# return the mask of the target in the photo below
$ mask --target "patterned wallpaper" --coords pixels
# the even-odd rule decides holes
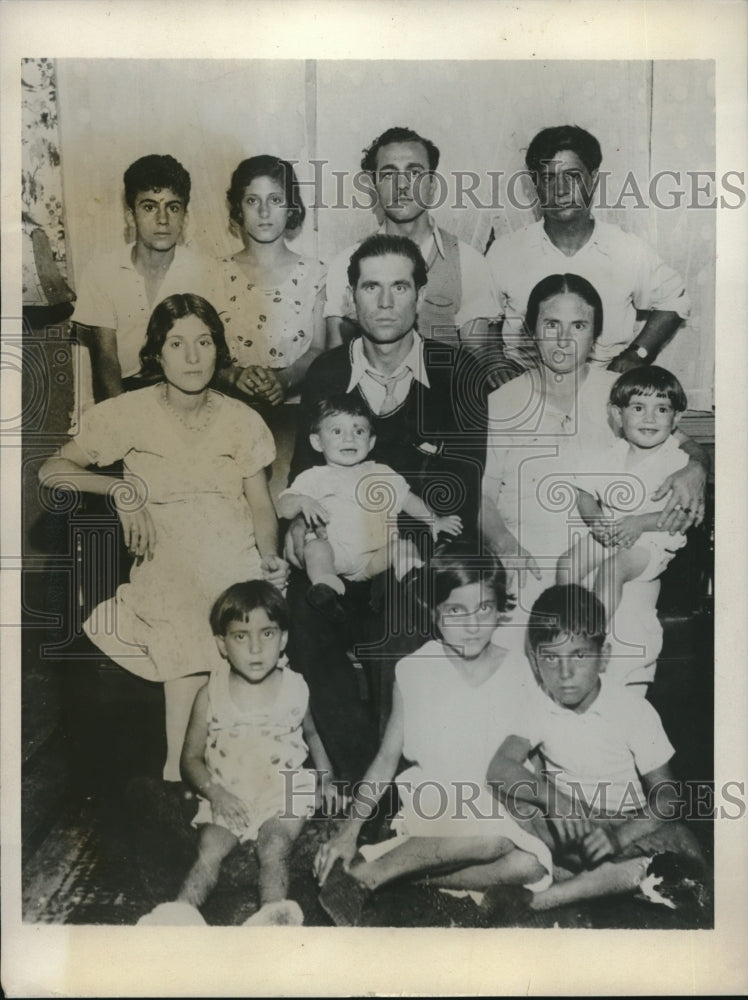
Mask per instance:
[[[35,228],[41,227],[47,236],[54,261],[63,276],[67,278],[66,234],[63,205],[60,147],[58,127],[57,86],[54,61],[46,58],[22,59],[22,155],[23,269],[23,301],[25,305],[45,304],[46,300],[41,292],[33,260],[33,252],[30,235]]]

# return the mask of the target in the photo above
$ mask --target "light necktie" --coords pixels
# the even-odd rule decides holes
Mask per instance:
[[[406,366],[401,372],[388,376],[372,370],[367,370],[370,377],[385,388],[385,395],[380,409],[378,415],[383,416],[388,414],[395,410],[399,405],[395,397],[396,387],[407,377],[411,376],[411,369]]]

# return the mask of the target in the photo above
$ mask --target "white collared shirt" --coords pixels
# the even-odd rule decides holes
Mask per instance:
[[[603,330],[593,345],[590,358],[599,362],[607,362],[620,353],[635,337],[642,325],[637,319],[637,310],[673,311],[685,320],[689,315],[690,303],[681,277],[662,261],[654,250],[644,240],[615,226],[595,219],[591,237],[575,254],[568,256],[555,246],[547,235],[542,220],[498,238],[485,256],[501,301],[508,329],[519,337],[523,337],[523,322],[530,292],[539,281],[554,273],[576,273],[590,281],[601,297],[603,308]]]
[[[358,337],[351,344],[351,376],[346,392],[350,393],[358,385],[373,413],[379,414],[383,405],[386,392],[386,387],[370,375],[370,371],[379,372],[365,355],[362,338]],[[392,374],[391,379],[397,379],[408,369],[411,376],[399,378],[394,388],[396,406],[402,405],[408,394],[414,378],[427,388],[430,387],[424,359],[423,340],[418,333],[412,330],[413,344],[408,354]]]

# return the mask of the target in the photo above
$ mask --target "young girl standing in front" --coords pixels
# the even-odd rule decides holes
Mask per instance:
[[[483,891],[500,884],[529,884],[534,890],[546,888],[552,876],[548,847],[501,810],[486,785],[487,764],[524,706],[525,686],[534,682],[523,659],[502,646],[499,625],[503,612],[510,606],[504,570],[497,558],[475,556],[475,547],[459,542],[432,561],[431,577],[436,638],[397,664],[392,713],[379,751],[355,793],[351,816],[333,839],[319,849],[314,868],[322,889],[319,902],[337,924],[356,925],[370,893],[396,878],[429,874],[440,886]],[[373,860],[356,859],[358,833],[396,771],[402,754],[413,764],[396,778],[402,806],[391,848]]]

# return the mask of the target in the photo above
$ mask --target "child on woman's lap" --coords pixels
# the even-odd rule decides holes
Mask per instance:
[[[479,557],[465,544],[433,559],[434,620],[439,637],[397,665],[392,713],[378,753],[358,787],[350,817],[331,841],[319,848],[314,867],[321,886],[320,903],[337,924],[357,924],[370,893],[395,879],[428,876],[432,884],[482,891],[496,885],[530,884],[533,889],[544,888],[550,880],[549,848],[502,811],[485,784],[486,768],[503,733],[508,733],[523,703],[525,679],[533,683],[525,664],[497,643],[499,619],[510,603],[506,593],[504,571],[497,559]],[[396,779],[402,803],[401,817],[393,824],[399,835],[386,842],[392,848],[369,861],[355,860],[359,831],[396,773],[402,754],[413,764]]]
[[[534,604],[528,625],[527,650],[539,686],[526,717],[517,716],[515,731],[501,744],[487,775],[504,801],[531,803],[537,820],[547,823],[546,839],[555,843],[554,861],[579,873],[533,896],[532,907],[544,909],[590,897],[638,890],[654,855],[672,852],[697,874],[702,868],[701,852],[693,836],[676,818],[683,814],[669,762],[674,753],[655,709],[647,702],[618,687],[605,685],[603,677],[609,653],[604,606],[592,593],[576,585],[548,588]],[[524,763],[532,751],[540,751],[545,770],[530,781]]]
[[[182,771],[187,782],[199,795],[199,807],[192,824],[200,827],[199,854],[177,897],[183,914],[192,906],[195,922],[202,922],[196,908],[203,904],[218,880],[222,862],[238,843],[255,840],[258,855],[260,909],[246,922],[253,924],[301,924],[304,918],[297,904],[288,899],[290,853],[315,802],[315,773],[302,767],[309,753],[321,775],[321,794],[329,807],[337,803],[331,766],[310,716],[307,685],[299,674],[285,668],[281,658],[287,640],[288,610],[280,591],[262,580],[232,585],[216,600],[211,613],[211,624],[225,667],[215,671],[196,696],[182,754]],[[163,904],[142,920],[146,923],[171,922],[179,918],[179,906]]]
[[[310,439],[313,448],[324,456],[326,464],[309,469],[299,475],[278,500],[279,515],[290,520],[302,513],[309,529],[304,542],[304,565],[312,586],[308,595],[309,602],[335,620],[342,621],[346,614],[337,598],[345,593],[345,578],[354,581],[371,579],[392,566],[398,579],[422,565],[414,543],[400,538],[394,526],[394,516],[402,512],[430,524],[434,539],[441,532],[457,536],[463,528],[458,516],[439,517],[411,490],[404,478],[388,466],[366,460],[376,440],[372,432],[371,417],[365,405],[344,395],[317,403],[312,419]]]
[[[581,488],[577,490],[579,512],[589,528],[589,535],[583,536],[558,561],[557,583],[583,583],[594,572],[594,590],[611,617],[620,603],[624,585],[634,580],[651,581],[660,576],[677,551],[686,544],[686,535],[658,530],[658,522],[665,507],[665,500],[654,502],[649,499],[666,475],[683,468],[688,458],[672,436],[687,405],[685,393],[674,375],[660,367],[638,367],[623,374],[612,387],[610,401],[611,418],[623,436],[606,452],[587,456],[593,475],[580,477]]]

